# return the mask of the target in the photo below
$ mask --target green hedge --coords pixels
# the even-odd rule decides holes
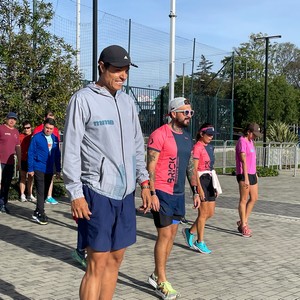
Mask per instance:
[[[267,167],[262,167],[258,166],[257,169],[257,173],[259,177],[271,177],[278,176],[279,174],[278,170],[276,169],[271,168]]]
[[[273,168],[257,166],[257,171],[258,177],[269,177],[278,176],[279,174],[278,170]],[[225,174],[230,174],[235,176],[235,168],[226,168],[225,170]],[[223,169],[221,168],[216,168],[216,170],[217,174],[222,175],[223,173]]]
[[[54,198],[57,197],[61,197],[66,196],[66,190],[64,186],[63,181],[60,179],[54,179],[54,183],[53,192],[52,194]],[[9,194],[9,200],[18,200],[20,197],[19,183],[18,179],[14,179],[10,187]],[[35,188],[34,186],[33,194],[36,196],[36,193]]]

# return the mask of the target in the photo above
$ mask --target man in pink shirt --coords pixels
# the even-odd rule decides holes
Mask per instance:
[[[196,172],[193,165],[192,148],[193,144],[190,134],[185,130],[188,126],[194,113],[192,109],[189,100],[182,97],[178,97],[169,102],[169,114],[171,122],[160,127],[151,134],[148,141],[147,152],[147,167],[150,179],[150,191],[152,199],[152,212],[155,226],[157,230],[157,238],[154,250],[155,262],[155,267],[154,272],[148,277],[148,283],[155,288],[155,292],[163,299],[175,299],[180,295],[167,280],[166,273],[166,264],[171,251],[181,218],[185,215],[185,178],[188,177],[194,196],[193,200],[195,209],[199,207],[200,201],[197,186]]]
[[[239,204],[239,213],[240,219],[237,223],[238,227],[238,231],[242,234],[243,237],[252,237],[252,232],[248,224],[248,219],[256,202],[258,198],[258,183],[256,171],[256,153],[253,140],[258,137],[261,137],[262,135],[260,131],[259,125],[255,123],[250,123],[245,128],[243,136],[240,137],[236,145],[236,175],[239,186],[240,199]]]
[[[0,125],[0,158],[2,174],[1,182],[0,205],[0,213],[9,213],[7,206],[9,189],[13,177],[15,160],[14,157],[16,153],[18,159],[19,169],[21,169],[21,151],[19,137],[19,132],[15,127],[17,120],[17,113],[11,112],[7,115],[5,124]]]

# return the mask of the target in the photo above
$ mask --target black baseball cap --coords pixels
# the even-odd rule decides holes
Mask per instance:
[[[98,60],[104,63],[108,63],[113,66],[117,67],[121,67],[130,66],[138,67],[138,66],[132,63],[130,57],[128,53],[125,49],[120,46],[116,45],[112,45],[103,49]]]
[[[256,123],[251,123],[249,124],[248,124],[246,129],[253,133],[256,137],[262,137],[262,135],[259,125]]]

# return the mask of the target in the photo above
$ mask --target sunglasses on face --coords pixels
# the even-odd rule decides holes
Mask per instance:
[[[182,113],[186,116],[189,116],[190,114],[191,118],[194,114],[194,110],[176,110],[173,112],[178,112]]]
[[[30,129],[32,127],[28,126],[30,127],[24,127],[24,129]]]

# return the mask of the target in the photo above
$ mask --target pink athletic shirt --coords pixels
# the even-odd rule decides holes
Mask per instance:
[[[214,147],[210,144],[205,145],[199,141],[194,145],[193,152],[193,158],[199,160],[198,163],[198,167],[197,171],[209,171],[213,170],[214,160]]]
[[[169,126],[166,124],[157,129],[150,135],[147,148],[153,150],[160,152],[160,154],[155,171],[155,188],[171,195],[184,193],[186,173],[192,149],[192,141],[189,133],[185,131],[182,133],[173,132]]]
[[[0,125],[0,160],[2,164],[6,164],[13,165],[14,163],[14,155],[16,151],[15,150],[16,146],[20,145],[19,137],[19,133],[17,129],[15,128],[9,129],[6,125],[2,124],[4,125]]]
[[[243,174],[242,163],[240,157],[240,153],[245,153],[246,157],[246,162],[247,166],[248,174],[256,174],[256,151],[254,146],[254,142],[252,140],[248,140],[248,138],[241,136],[243,137],[240,137],[236,145],[236,174]]]

